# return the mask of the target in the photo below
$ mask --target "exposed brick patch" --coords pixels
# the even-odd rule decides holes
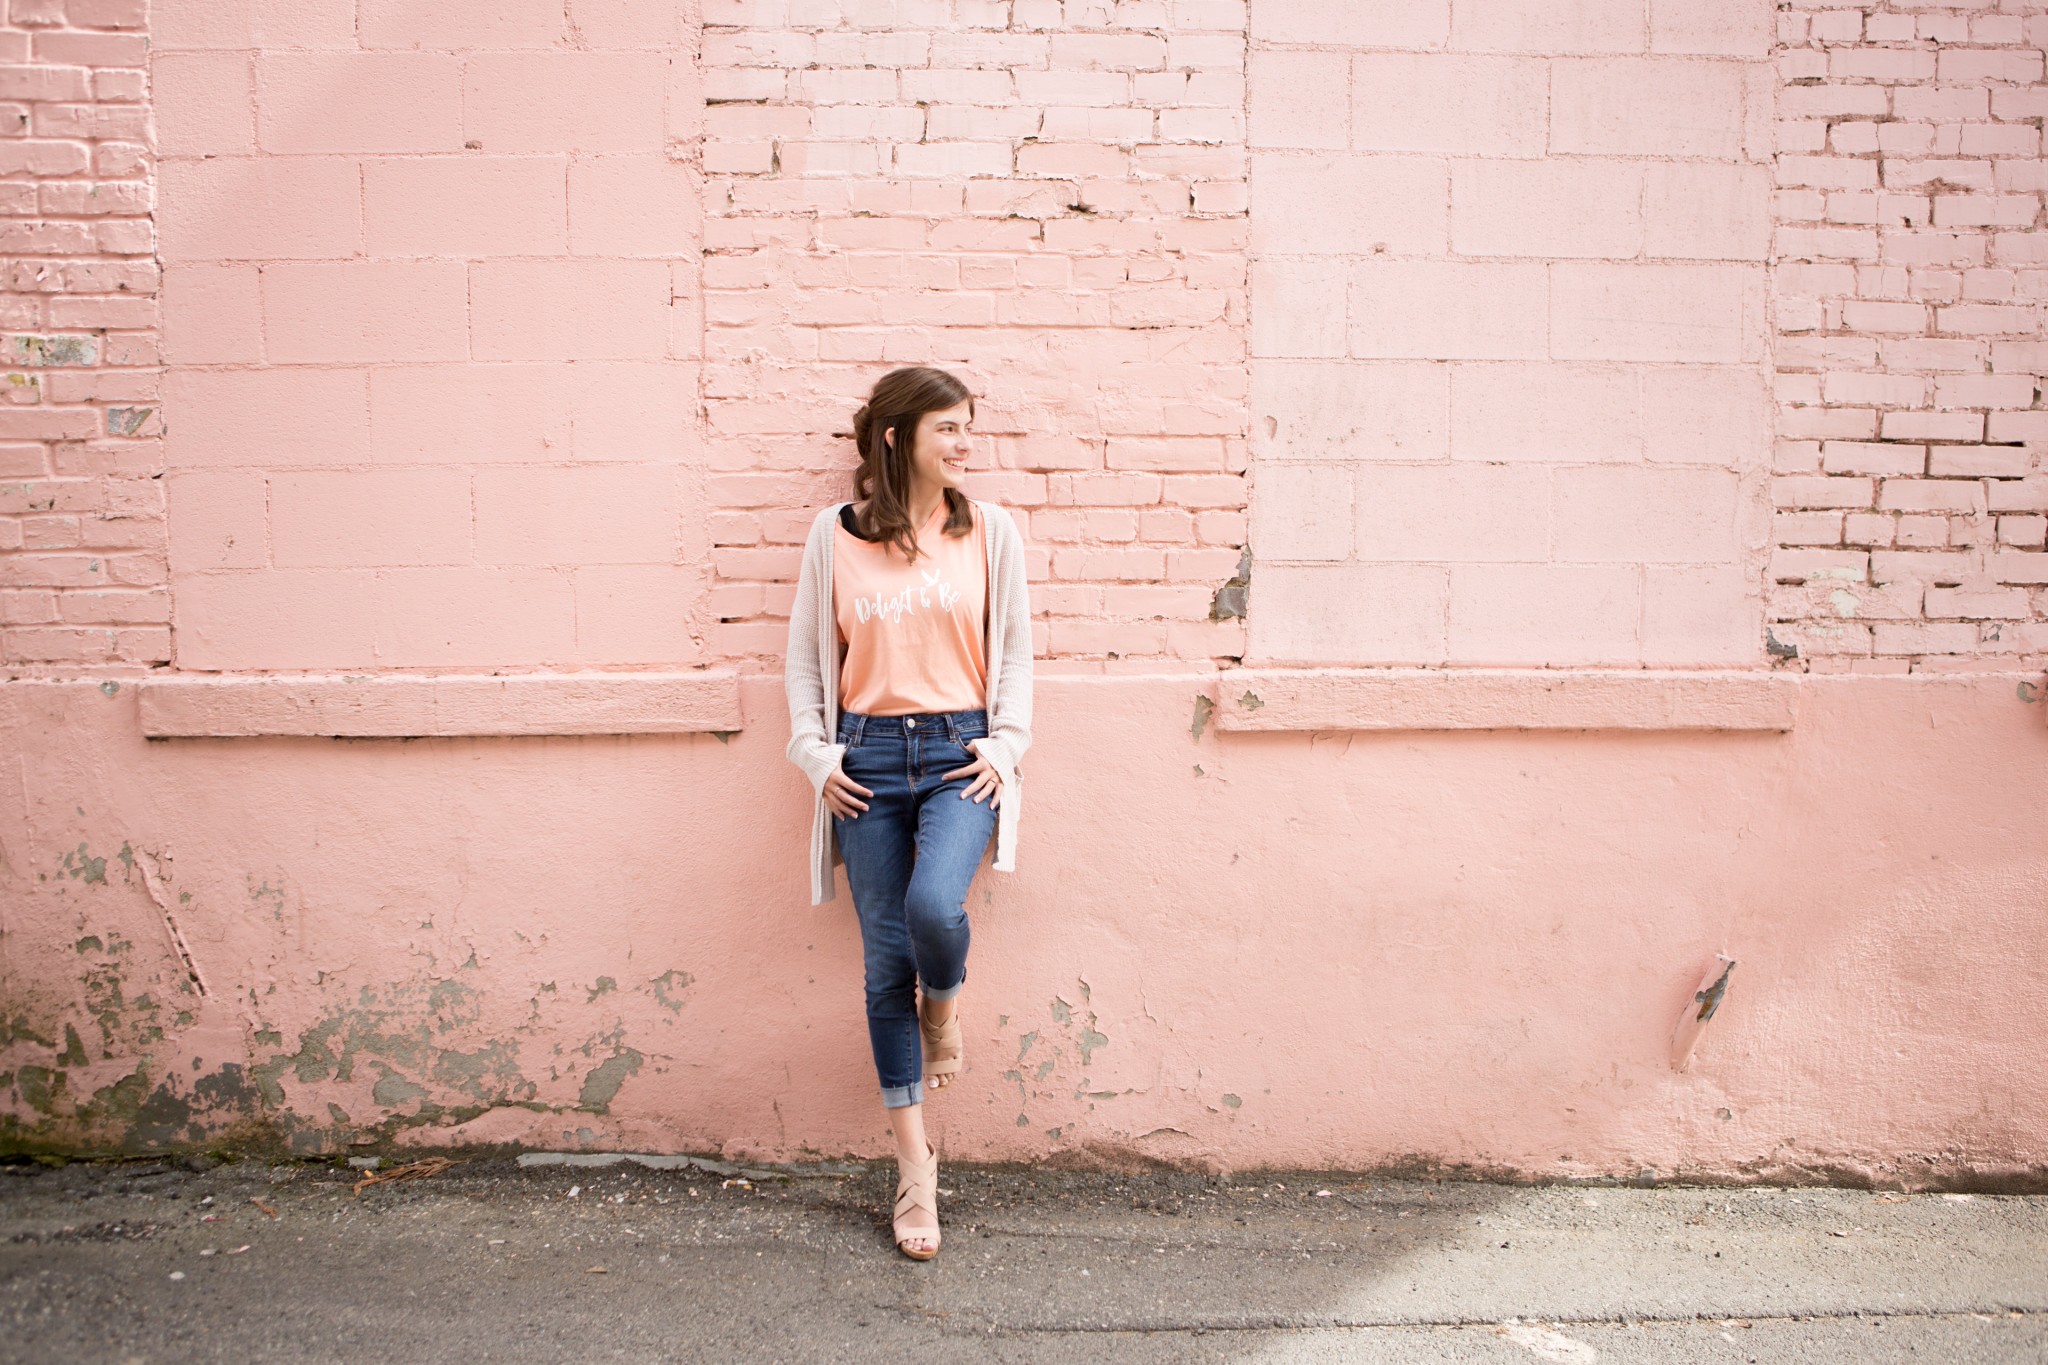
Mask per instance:
[[[865,386],[891,363],[933,363],[956,368],[984,398],[979,417],[996,465],[975,483],[1027,521],[1040,654],[1064,658],[1230,658],[1243,653],[1243,622],[1210,620],[1213,592],[1234,574],[1245,536],[1246,226],[1247,158],[1244,141],[1244,3],[1231,0],[712,0],[705,5],[706,408],[716,461],[735,472],[712,481],[722,654],[779,656],[805,509],[845,495],[852,458],[846,423]]]
[[[2042,402],[2048,239],[2041,216],[2048,165],[2042,154],[2048,5],[1829,5],[1796,0],[1780,12],[1775,291],[1778,439],[1770,612],[1779,666],[1885,672],[2041,666],[2048,658],[2048,463],[2048,409]]]
[[[153,160],[145,95],[143,5],[107,0],[15,4],[0,24],[0,257],[6,264],[0,293],[0,467],[0,667],[12,675],[161,664],[170,658],[169,607],[159,433],[157,275],[150,212]]]

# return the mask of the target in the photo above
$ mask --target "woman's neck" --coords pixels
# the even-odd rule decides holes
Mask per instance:
[[[921,528],[930,518],[943,496],[943,488],[936,485],[928,485],[921,482],[912,486],[906,501],[906,509],[909,514],[912,526]]]

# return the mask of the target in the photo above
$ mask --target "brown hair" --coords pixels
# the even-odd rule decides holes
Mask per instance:
[[[959,379],[944,370],[917,366],[894,369],[876,382],[866,402],[853,416],[853,434],[861,460],[855,476],[855,496],[863,504],[855,517],[863,538],[897,545],[912,562],[917,558],[916,528],[911,522],[908,506],[915,432],[922,415],[968,402],[972,412],[973,395]],[[943,530],[948,536],[963,536],[973,528],[971,501],[958,489],[941,490],[950,511]],[[894,432],[893,446],[884,433]]]

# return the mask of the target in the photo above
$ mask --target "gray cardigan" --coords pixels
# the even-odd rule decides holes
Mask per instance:
[[[830,814],[822,796],[825,779],[840,766],[845,747],[837,743],[839,648],[832,579],[834,532],[843,502],[824,508],[814,520],[805,547],[790,625],[785,681],[791,720],[787,757],[809,777],[815,793],[810,857],[812,905],[834,899],[833,867],[839,860]],[[1030,742],[1032,663],[1027,575],[1021,536],[1006,508],[975,500],[984,523],[988,562],[988,606],[985,625],[989,735],[970,743],[1003,779],[994,846],[996,870],[1013,871],[1022,795],[1018,763]]]

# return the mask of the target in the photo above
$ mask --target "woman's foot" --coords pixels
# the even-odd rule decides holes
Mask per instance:
[[[899,1176],[892,1229],[899,1250],[912,1260],[927,1261],[937,1254],[941,1238],[937,1215],[937,1153],[926,1143],[926,1156],[921,1160],[905,1155],[900,1148],[898,1156]]]
[[[921,1004],[919,1018],[924,1054],[924,1069],[932,1089],[943,1088],[951,1083],[962,1066],[963,1044],[957,1009],[958,999],[954,997],[943,1001],[926,1001]]]

